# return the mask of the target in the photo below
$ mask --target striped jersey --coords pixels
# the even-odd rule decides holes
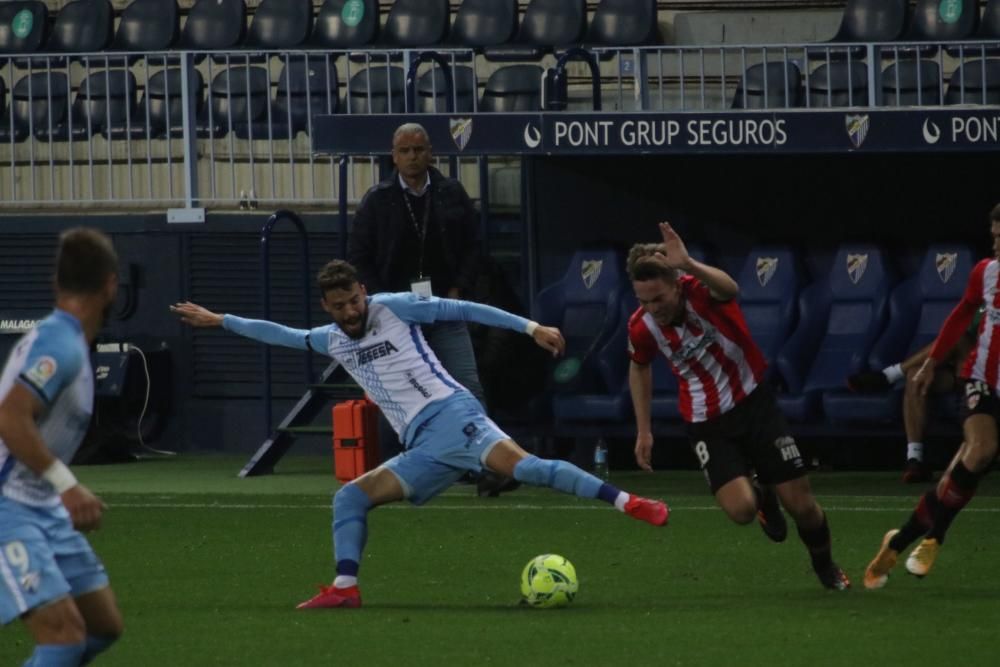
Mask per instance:
[[[525,332],[529,320],[483,304],[433,297],[419,297],[411,293],[382,293],[368,298],[368,314],[363,337],[355,340],[346,334],[334,323],[309,330],[292,329],[269,322],[225,315],[223,325],[227,330],[267,343],[312,350],[326,354],[339,362],[384,414],[404,444],[409,444],[419,423],[418,414],[430,405],[464,389],[443,367],[423,336],[420,324],[443,320],[466,320]]]
[[[977,264],[971,272],[963,297],[945,321],[930,354],[939,362],[951,350],[976,317],[977,308],[983,311],[976,333],[976,343],[970,352],[959,374],[961,377],[985,382],[996,391],[1000,391],[1000,262],[996,259],[984,259]]]
[[[17,381],[34,393],[45,406],[36,424],[42,439],[53,455],[68,464],[82,442],[88,428],[93,408],[94,383],[87,342],[79,320],[65,311],[57,309],[18,341],[11,352],[0,376],[0,396],[6,397]],[[0,439],[0,494],[12,500],[38,507],[60,506],[60,499],[50,484],[12,456],[4,442]]]
[[[628,327],[630,359],[639,364],[650,364],[659,351],[664,355],[679,384],[679,411],[686,422],[700,422],[715,418],[730,410],[752,392],[763,376],[766,366],[763,354],[751,338],[741,310],[735,300],[720,302],[712,298],[708,287],[691,275],[679,277],[685,312],[681,324],[661,326],[640,307],[630,317]]]

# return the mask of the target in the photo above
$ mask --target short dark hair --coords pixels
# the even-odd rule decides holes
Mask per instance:
[[[343,290],[349,290],[360,281],[355,267],[345,260],[336,259],[330,261],[321,269],[317,275],[317,283],[321,294],[325,295],[327,291],[336,289]]]
[[[628,276],[631,281],[643,281],[657,279],[661,279],[669,281],[676,280],[678,272],[652,259],[656,254],[666,255],[666,247],[660,243],[637,243],[632,246],[628,255],[626,265]]]
[[[57,252],[55,283],[58,290],[74,293],[96,293],[104,288],[110,275],[117,274],[119,265],[117,254],[109,237],[99,230],[83,227],[75,227],[61,233]]]
[[[990,214],[990,218],[991,224],[995,222],[1000,223],[1000,204],[996,204],[992,209]]]

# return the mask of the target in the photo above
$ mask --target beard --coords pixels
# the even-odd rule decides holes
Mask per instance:
[[[363,338],[366,332],[367,316],[367,311],[352,322],[344,322],[339,325],[342,331],[349,337],[356,340]],[[352,327],[349,331],[347,327]]]

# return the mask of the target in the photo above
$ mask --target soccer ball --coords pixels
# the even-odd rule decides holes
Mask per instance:
[[[533,608],[553,608],[565,606],[572,602],[578,590],[578,580],[574,566],[564,557],[552,554],[545,554],[533,558],[524,568],[521,579],[522,600]]]

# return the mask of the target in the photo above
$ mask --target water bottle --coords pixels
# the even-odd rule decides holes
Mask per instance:
[[[607,458],[608,453],[606,445],[603,439],[598,439],[594,451],[594,475],[602,480],[607,481],[609,477],[608,461]]]

